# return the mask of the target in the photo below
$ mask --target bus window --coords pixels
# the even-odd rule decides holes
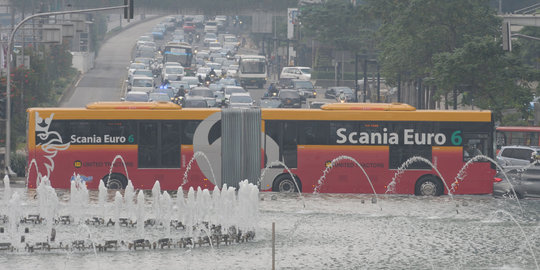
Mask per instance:
[[[186,121],[183,121],[183,129],[182,144],[187,145],[192,145],[193,143],[193,137],[196,129],[200,123],[202,121],[198,120],[190,120]]]
[[[389,169],[397,169],[401,166],[411,158],[416,156],[424,158],[431,162],[432,162],[432,146],[430,145],[421,146],[415,145],[390,145],[389,150]],[[425,162],[421,161],[416,161],[418,162],[414,162],[404,169],[431,169],[431,166]]]
[[[490,146],[488,148],[488,139],[489,137],[487,133],[463,133],[463,161],[467,161],[476,156],[480,155],[491,156]],[[486,161],[480,158],[479,162],[484,162]]]
[[[163,121],[161,128],[161,159],[162,167],[167,168],[180,168],[181,144],[181,139],[180,122],[176,121]]]
[[[139,125],[139,130],[138,159],[138,168],[157,168],[159,164],[158,129],[158,122],[141,122]]]
[[[329,122],[323,121],[303,121],[299,122],[298,129],[298,137],[300,145],[328,145],[329,126]]]

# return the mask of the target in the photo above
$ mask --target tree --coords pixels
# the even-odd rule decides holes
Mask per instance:
[[[528,115],[529,102],[532,98],[529,82],[537,78],[540,73],[523,64],[517,56],[506,52],[501,49],[500,40],[495,40],[488,36],[473,38],[462,47],[450,52],[439,53],[433,57],[434,65],[432,71],[433,82],[438,88],[438,94],[444,94],[458,88],[467,98],[462,101],[470,105],[474,99],[474,105],[480,108],[492,110],[496,118],[500,120],[505,109],[517,109],[524,116]]]
[[[363,6],[353,6],[350,1],[342,0],[330,0],[324,3],[308,5],[301,7],[299,19],[302,25],[302,30],[304,34],[310,36],[319,41],[340,50],[347,50],[355,52],[359,52],[363,50],[367,50],[372,47],[376,25],[364,11]]]

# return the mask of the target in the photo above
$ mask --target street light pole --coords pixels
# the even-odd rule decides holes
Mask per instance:
[[[127,5],[115,6],[111,7],[88,9],[65,11],[53,12],[41,13],[35,14],[25,18],[18,23],[13,29],[10,34],[8,38],[8,54],[7,61],[6,96],[6,141],[5,139],[6,146],[5,148],[6,150],[4,158],[5,158],[5,175],[14,175],[14,173],[11,169],[10,165],[11,137],[11,64],[13,44],[14,39],[16,32],[23,24],[31,19],[38,17],[60,15],[66,14],[85,13],[99,11],[113,10],[118,9],[129,8],[129,4]]]

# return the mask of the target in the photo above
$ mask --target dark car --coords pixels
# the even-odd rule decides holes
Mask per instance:
[[[208,106],[207,100],[202,97],[198,96],[186,96],[182,101],[182,107],[189,108],[207,108]]]
[[[352,89],[348,87],[340,86],[336,86],[338,87],[331,87],[326,90],[325,94],[325,98],[330,99],[335,99],[340,102],[339,97],[339,96],[342,90],[345,96],[345,102],[353,102],[354,100],[354,93]]]
[[[291,80],[292,85],[292,89],[293,89],[297,90],[302,100],[306,100],[306,98],[316,98],[317,93],[311,81],[295,79]]]
[[[280,78],[277,83],[277,87],[281,89],[286,88],[292,88],[292,78]]]
[[[280,107],[281,103],[280,99],[277,97],[261,97],[260,102],[260,107],[263,108],[276,108]]]
[[[280,90],[278,97],[280,101],[281,102],[279,107],[284,108],[300,108],[301,106],[301,97],[298,92],[299,91],[293,90]]]
[[[493,196],[512,197],[522,198],[527,197],[540,197],[540,162],[538,160],[521,169],[512,169],[506,172],[507,179],[501,171],[495,176],[493,188]]]

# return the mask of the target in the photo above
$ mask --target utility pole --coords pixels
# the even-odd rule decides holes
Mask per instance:
[[[26,22],[34,18],[39,17],[53,16],[66,14],[83,13],[111,10],[120,9],[127,9],[131,11],[130,6],[133,2],[132,1],[125,5],[101,8],[87,9],[67,11],[40,13],[32,15],[23,19],[16,25],[12,24],[12,30],[8,38],[8,52],[6,61],[7,61],[6,90],[6,134],[5,147],[6,151],[5,156],[5,175],[14,175],[14,173],[11,169],[10,164],[11,133],[11,63],[15,35],[18,29]],[[12,12],[12,18],[15,16]]]

